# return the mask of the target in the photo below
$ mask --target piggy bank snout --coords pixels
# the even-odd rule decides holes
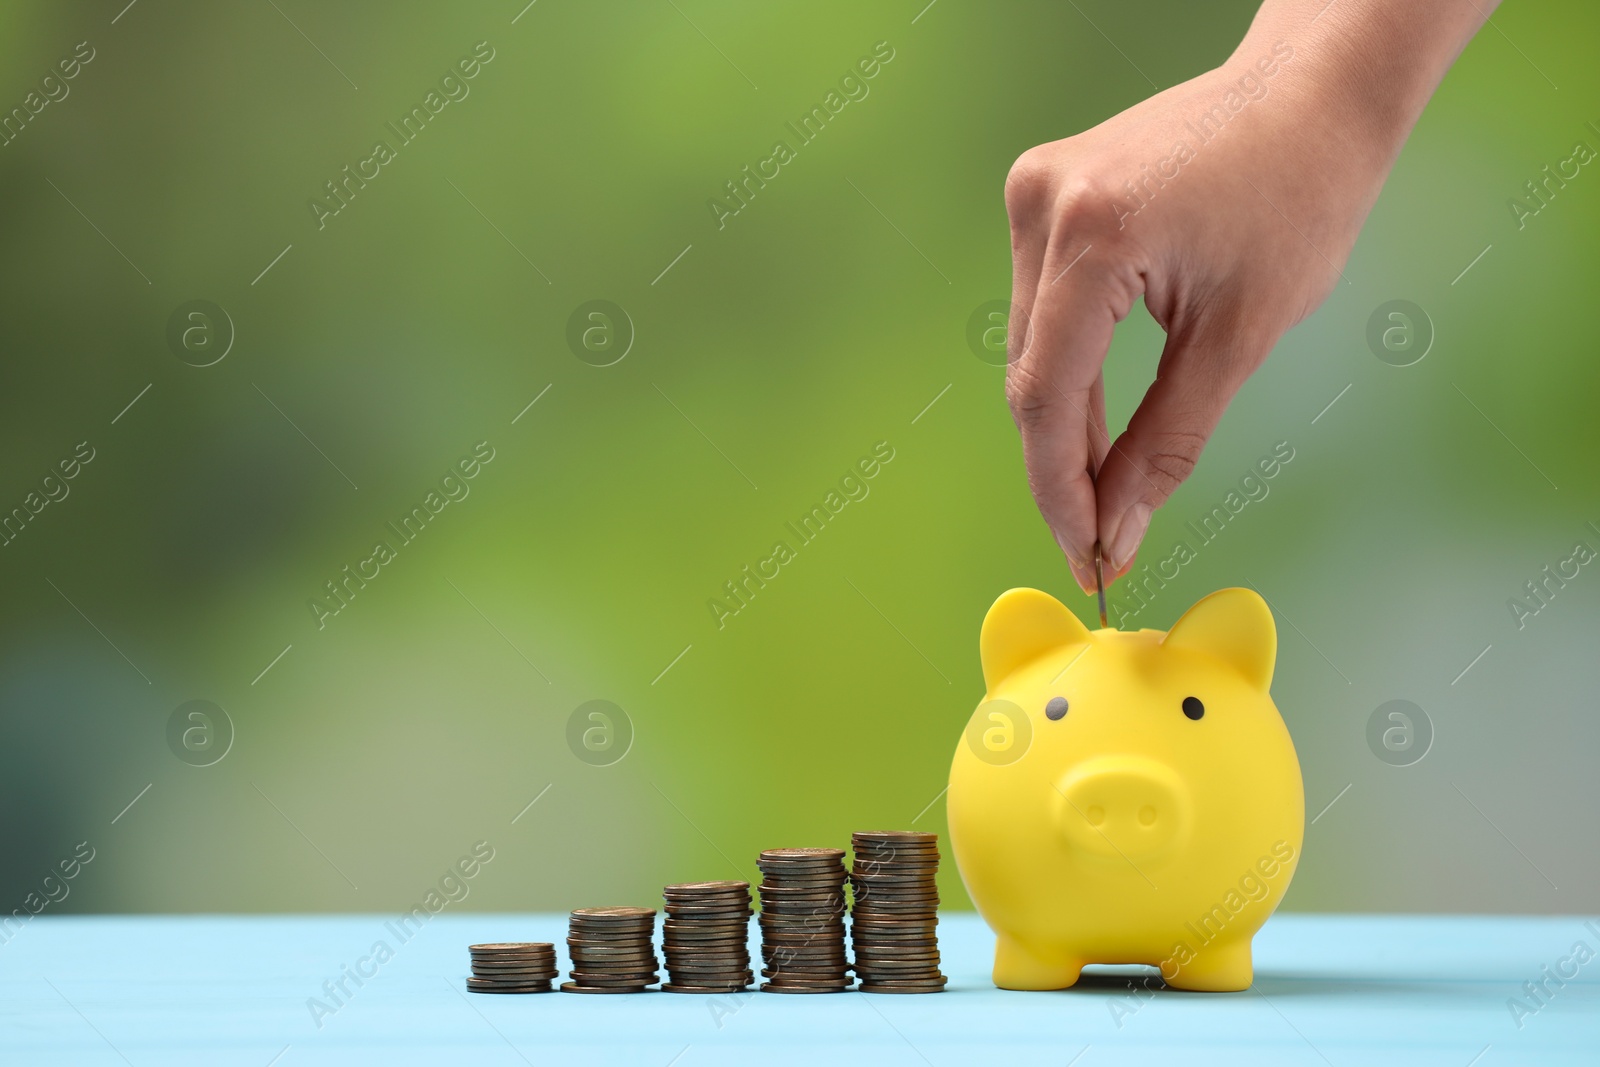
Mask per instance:
[[[1176,772],[1158,761],[1136,756],[1106,756],[1085,761],[1071,768],[1057,783],[1056,823],[1070,848],[1110,857],[1154,856],[1177,847],[1187,837],[1190,818],[1190,805],[1186,789]]]

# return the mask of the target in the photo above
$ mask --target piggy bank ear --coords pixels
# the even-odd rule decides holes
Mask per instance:
[[[1021,666],[1046,653],[1064,646],[1089,641],[1089,630],[1062,603],[1046,593],[1030,588],[1016,588],[1003,593],[989,609],[982,626],[980,637],[980,655],[986,685],[990,690]]]
[[[1273,676],[1276,652],[1276,629],[1270,610],[1262,597],[1251,589],[1231,588],[1213,593],[1199,601],[1184,614],[1163,639],[1163,646],[1190,650],[1210,656],[1234,667],[1252,684],[1264,691],[1268,689]]]

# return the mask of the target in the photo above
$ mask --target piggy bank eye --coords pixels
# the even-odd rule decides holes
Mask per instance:
[[[1048,701],[1045,710],[1046,717],[1053,721],[1061,720],[1067,713],[1069,708],[1068,702],[1064,697],[1057,696]]]
[[[1204,704],[1196,697],[1190,696],[1184,699],[1182,703],[1182,709],[1187,718],[1191,720],[1198,720],[1202,718],[1205,712]]]

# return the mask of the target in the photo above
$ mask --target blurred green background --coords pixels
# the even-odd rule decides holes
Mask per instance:
[[[0,910],[11,911],[84,839],[96,852],[55,911],[398,911],[482,839],[496,850],[459,908],[542,909],[656,900],[663,882],[751,875],[760,848],[845,843],[853,828],[943,829],[947,762],[981,690],[975,638],[989,601],[1014,584],[1047,588],[1090,617],[1031,502],[998,369],[968,347],[968,319],[1010,289],[1002,178],[1025,148],[1079,131],[1226,58],[1254,12],[1250,2],[746,4],[720,2],[174,3],[114,1],[0,8],[0,107],[19,106],[82,40],[94,56],[1,150],[0,508],[21,507],[81,441],[95,456],[0,552]],[[1595,304],[1600,175],[1591,164],[1519,231],[1507,202],[1580,141],[1600,148],[1600,9],[1569,1],[1506,7],[1467,50],[1420,123],[1328,304],[1290,335],[1238,398],[1192,479],[1156,518],[1147,544],[1165,550],[1281,441],[1296,457],[1137,619],[1159,629],[1216,587],[1254,583],[1278,610],[1282,646],[1274,692],[1298,746],[1313,816],[1288,909],[1578,912],[1598,909],[1600,571],[1589,565],[1520,630],[1506,602],[1584,541],[1600,550]],[[706,205],[883,40],[894,57],[722,230]],[[308,606],[484,440],[495,458],[323,628]],[[426,96],[481,41],[494,58],[320,230],[309,203]],[[1136,309],[1106,366],[1112,424],[1124,423],[1154,369],[1161,333]],[[1368,349],[1368,317],[1393,298],[1420,304],[1437,334],[1424,360],[1396,368]],[[1368,717],[1395,698],[1423,708],[1435,735],[1424,760],[1396,768],[1368,749]],[[194,767],[167,740],[173,709],[198,699],[224,708],[234,736],[219,762]],[[569,718],[591,699],[621,707],[633,735],[622,759],[594,766],[569,747]],[[633,344],[614,365],[568,347],[568,318],[596,298],[625,309]],[[224,308],[234,341],[214,365],[168,342],[168,319],[193,299]],[[785,532],[881,441],[894,455],[810,545]],[[720,629],[707,603],[782,538],[797,556]],[[195,319],[214,353],[229,325]],[[969,906],[947,862],[946,905]]]

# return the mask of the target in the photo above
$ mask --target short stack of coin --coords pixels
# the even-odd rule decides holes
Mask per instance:
[[[936,833],[884,831],[852,834],[854,861],[851,877],[853,895],[851,931],[853,967],[863,992],[892,993],[942,992],[947,979],[941,972],[936,930],[938,897],[936,879],[939,856]]]
[[[753,978],[748,949],[748,923],[752,913],[748,881],[718,881],[669,885],[664,888],[663,952],[670,979],[662,985],[663,991],[681,993],[728,993],[744,990]]]
[[[572,964],[568,981],[560,986],[561,991],[577,993],[624,993],[641,992],[658,980],[657,969],[658,963],[653,944],[655,910],[641,907],[578,908],[570,914],[568,943]]]
[[[847,876],[843,866],[843,849],[792,848],[763,851],[757,863],[765,878],[760,886],[763,975],[762,991],[778,993],[827,993],[845,991],[851,984],[844,943],[845,883]]]
[[[466,979],[468,991],[484,993],[542,993],[552,991],[551,981],[558,976],[554,946],[550,943],[490,943],[470,945],[472,976]]]

